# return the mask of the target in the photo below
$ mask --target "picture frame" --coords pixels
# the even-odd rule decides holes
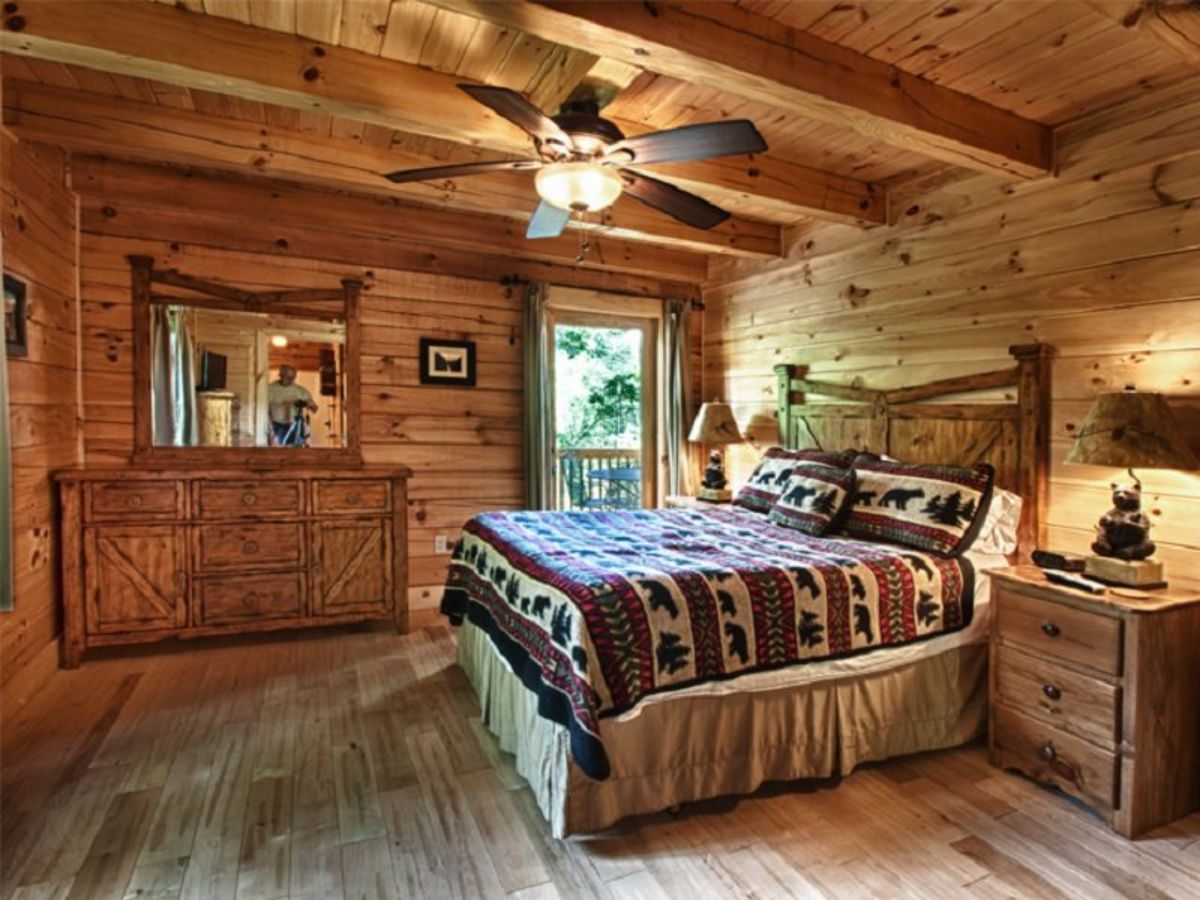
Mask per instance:
[[[8,357],[24,357],[28,354],[27,333],[27,311],[26,284],[6,273],[3,276],[3,315],[6,352]]]
[[[424,337],[419,340],[420,384],[425,385],[464,387],[474,387],[476,383],[476,346],[474,341],[461,341]]]

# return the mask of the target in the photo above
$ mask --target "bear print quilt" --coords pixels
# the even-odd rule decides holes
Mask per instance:
[[[960,629],[971,620],[974,578],[969,560],[946,559],[881,543],[811,536],[774,524],[763,515],[735,508],[705,510],[649,510],[598,512],[514,512],[481,514],[466,525],[453,557],[441,609],[456,625],[466,618],[485,631],[522,682],[539,697],[539,714],[567,727],[574,761],[591,778],[606,779],[610,767],[600,737],[599,720],[628,710],[649,694],[761,670],[844,656],[911,642]]]

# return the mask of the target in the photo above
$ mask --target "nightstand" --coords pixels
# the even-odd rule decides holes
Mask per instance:
[[[1200,809],[1200,587],[1148,591],[1136,599],[1109,592],[1099,596],[1048,582],[1039,568],[1017,567],[986,572],[992,579],[992,615],[990,651],[989,757],[993,766],[1014,770],[1073,795],[1099,812],[1116,832],[1130,838]]]
[[[670,495],[665,498],[664,507],[668,509],[708,509],[730,505],[730,501],[713,501],[701,500],[691,495]]]

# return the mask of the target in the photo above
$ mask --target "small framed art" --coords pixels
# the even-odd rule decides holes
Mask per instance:
[[[3,274],[3,315],[6,350],[8,357],[23,357],[27,355],[27,325],[26,288],[25,284],[12,276]]]
[[[460,341],[431,338],[420,338],[420,384],[427,385],[473,387],[476,383],[476,350],[475,343],[471,341]]]

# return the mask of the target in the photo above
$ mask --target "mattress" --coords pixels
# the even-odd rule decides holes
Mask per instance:
[[[610,771],[600,732],[601,719],[629,714],[663,692],[753,690],[756,682],[730,688],[754,672],[766,687],[826,659],[853,666],[853,659],[953,635],[972,623],[976,573],[970,560],[942,558],[876,542],[810,537],[741,509],[632,511],[597,513],[490,513],[469,521],[455,553],[442,609],[455,621],[465,616],[487,634],[526,687],[538,696],[538,714],[568,727],[574,761],[592,778],[605,779]]]

